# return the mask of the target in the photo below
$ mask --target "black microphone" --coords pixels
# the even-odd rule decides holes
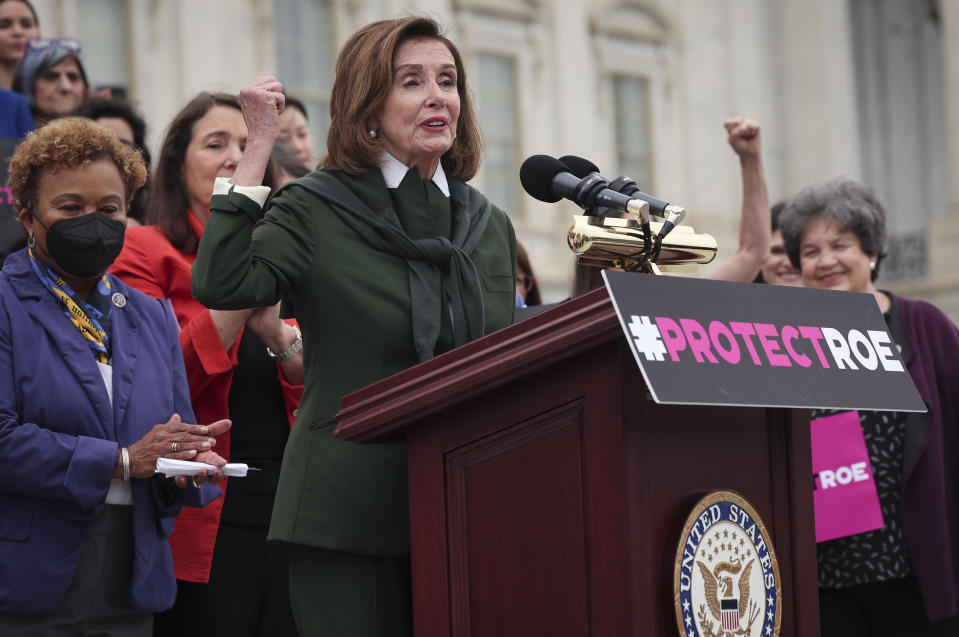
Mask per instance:
[[[682,207],[673,205],[663,200],[641,191],[635,181],[625,176],[621,176],[608,183],[609,189],[626,195],[631,198],[639,199],[648,202],[651,214],[671,220],[673,224],[678,225],[685,218],[686,212]],[[559,159],[570,168],[570,172],[579,177],[583,177],[592,172],[600,173],[599,169],[592,162],[577,156],[568,155]]]
[[[645,259],[649,259],[653,251],[648,204],[639,199],[629,197],[606,188],[608,181],[591,162],[574,156],[567,156],[575,165],[577,171],[586,173],[580,179],[570,172],[570,167],[564,162],[545,155],[528,157],[521,168],[520,175],[524,189],[533,197],[548,202],[557,202],[561,196],[571,199],[588,211],[595,208],[610,208],[636,214],[640,217],[643,234]]]
[[[632,198],[607,188],[607,180],[597,172],[591,173],[583,178],[579,178],[571,173],[568,166],[555,158],[544,155],[535,155],[526,159],[521,167],[520,174],[521,183],[528,194],[539,200],[550,203],[556,202],[563,198],[570,199],[585,209],[603,206],[626,212],[648,217],[648,205],[640,199]]]
[[[627,182],[635,187],[635,183],[627,177],[621,177],[608,184],[609,189],[626,195],[630,197],[645,200],[650,205],[649,209],[644,209],[645,213],[640,216],[642,232],[644,237],[645,253],[647,259],[651,256],[653,243],[651,233],[649,211],[653,210],[651,200],[660,201],[639,191],[638,187],[626,189]],[[601,174],[598,167],[590,161],[578,156],[567,155],[559,159],[567,165],[573,174],[581,177],[591,173]],[[657,258],[660,249],[658,245],[654,251]],[[660,234],[660,239],[665,235]]]
[[[687,214],[685,208],[677,206],[641,191],[635,181],[625,176],[621,176],[608,184],[609,189],[626,195],[631,198],[639,199],[648,203],[650,212],[665,219],[658,236],[660,240],[657,245],[654,259],[658,258],[663,239],[672,231],[675,226],[681,224]],[[567,155],[560,159],[571,168],[571,173],[582,177],[581,172],[598,172],[598,168],[591,162],[581,157]]]
[[[570,155],[566,155],[558,159],[568,167],[570,172],[578,177],[582,178],[591,173],[601,173],[600,169],[593,163],[581,157]]]
[[[582,179],[594,173],[608,183],[608,178],[601,174],[600,169],[593,163],[583,158],[571,155],[567,155],[559,158],[559,161],[566,165],[572,174]],[[585,210],[587,214],[593,216],[604,216],[608,213],[610,209],[606,207]]]

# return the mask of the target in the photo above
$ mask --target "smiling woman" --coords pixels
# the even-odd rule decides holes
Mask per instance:
[[[929,411],[924,414],[858,412],[876,483],[885,526],[880,529],[823,542],[818,545],[822,637],[846,637],[871,634],[866,626],[884,626],[883,634],[916,636],[953,635],[959,632],[959,566],[942,556],[959,554],[959,408],[954,401],[959,392],[959,333],[954,324],[932,304],[905,299],[874,287],[885,252],[885,212],[872,189],[857,181],[838,179],[808,187],[786,204],[779,221],[788,257],[799,268],[805,286],[871,294],[883,313],[890,333]],[[831,415],[827,412],[813,411],[813,418]]]
[[[799,267],[804,285],[808,287],[843,290],[873,294],[882,310],[886,311],[889,306],[888,294],[877,291],[873,283],[879,275],[881,263],[885,256],[884,247],[886,238],[885,213],[874,192],[866,185],[850,180],[834,180],[805,189],[788,203],[781,214],[780,227],[788,256],[793,265]]]
[[[755,281],[776,285],[781,285],[801,287],[802,281],[798,270],[792,265],[787,254],[778,221],[786,202],[779,202],[771,207],[770,212],[772,227],[769,255],[764,260],[760,273]]]

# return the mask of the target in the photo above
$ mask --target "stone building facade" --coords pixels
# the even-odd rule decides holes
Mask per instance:
[[[735,250],[740,202],[738,163],[726,143],[722,120],[739,113],[762,121],[765,163],[772,200],[786,198],[808,183],[839,175],[861,178],[876,187],[888,208],[892,253],[882,285],[910,296],[931,300],[959,320],[959,166],[959,0],[421,0],[405,3],[382,0],[35,0],[45,35],[76,35],[83,40],[88,73],[96,84],[124,89],[147,117],[154,149],[173,114],[198,90],[236,90],[259,74],[274,74],[310,106],[315,136],[323,136],[336,50],[351,33],[365,22],[403,13],[427,13],[443,23],[465,56],[487,143],[486,160],[474,183],[508,211],[532,258],[547,301],[568,297],[573,263],[564,241],[573,204],[542,204],[523,194],[516,173],[529,154],[574,154],[591,159],[610,177],[626,173],[651,193],[687,207],[689,224],[718,238],[721,256]]]

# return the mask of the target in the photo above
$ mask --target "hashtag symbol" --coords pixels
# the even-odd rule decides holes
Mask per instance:
[[[638,352],[644,354],[647,360],[663,361],[667,350],[662,341],[658,327],[650,321],[649,317],[632,315],[629,327]]]

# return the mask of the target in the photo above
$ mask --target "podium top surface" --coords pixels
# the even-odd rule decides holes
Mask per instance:
[[[623,340],[616,315],[606,289],[601,288],[540,313],[344,396],[336,418],[338,425],[334,433],[338,438],[359,442],[394,437],[413,421],[471,398],[590,348],[614,340]]]

